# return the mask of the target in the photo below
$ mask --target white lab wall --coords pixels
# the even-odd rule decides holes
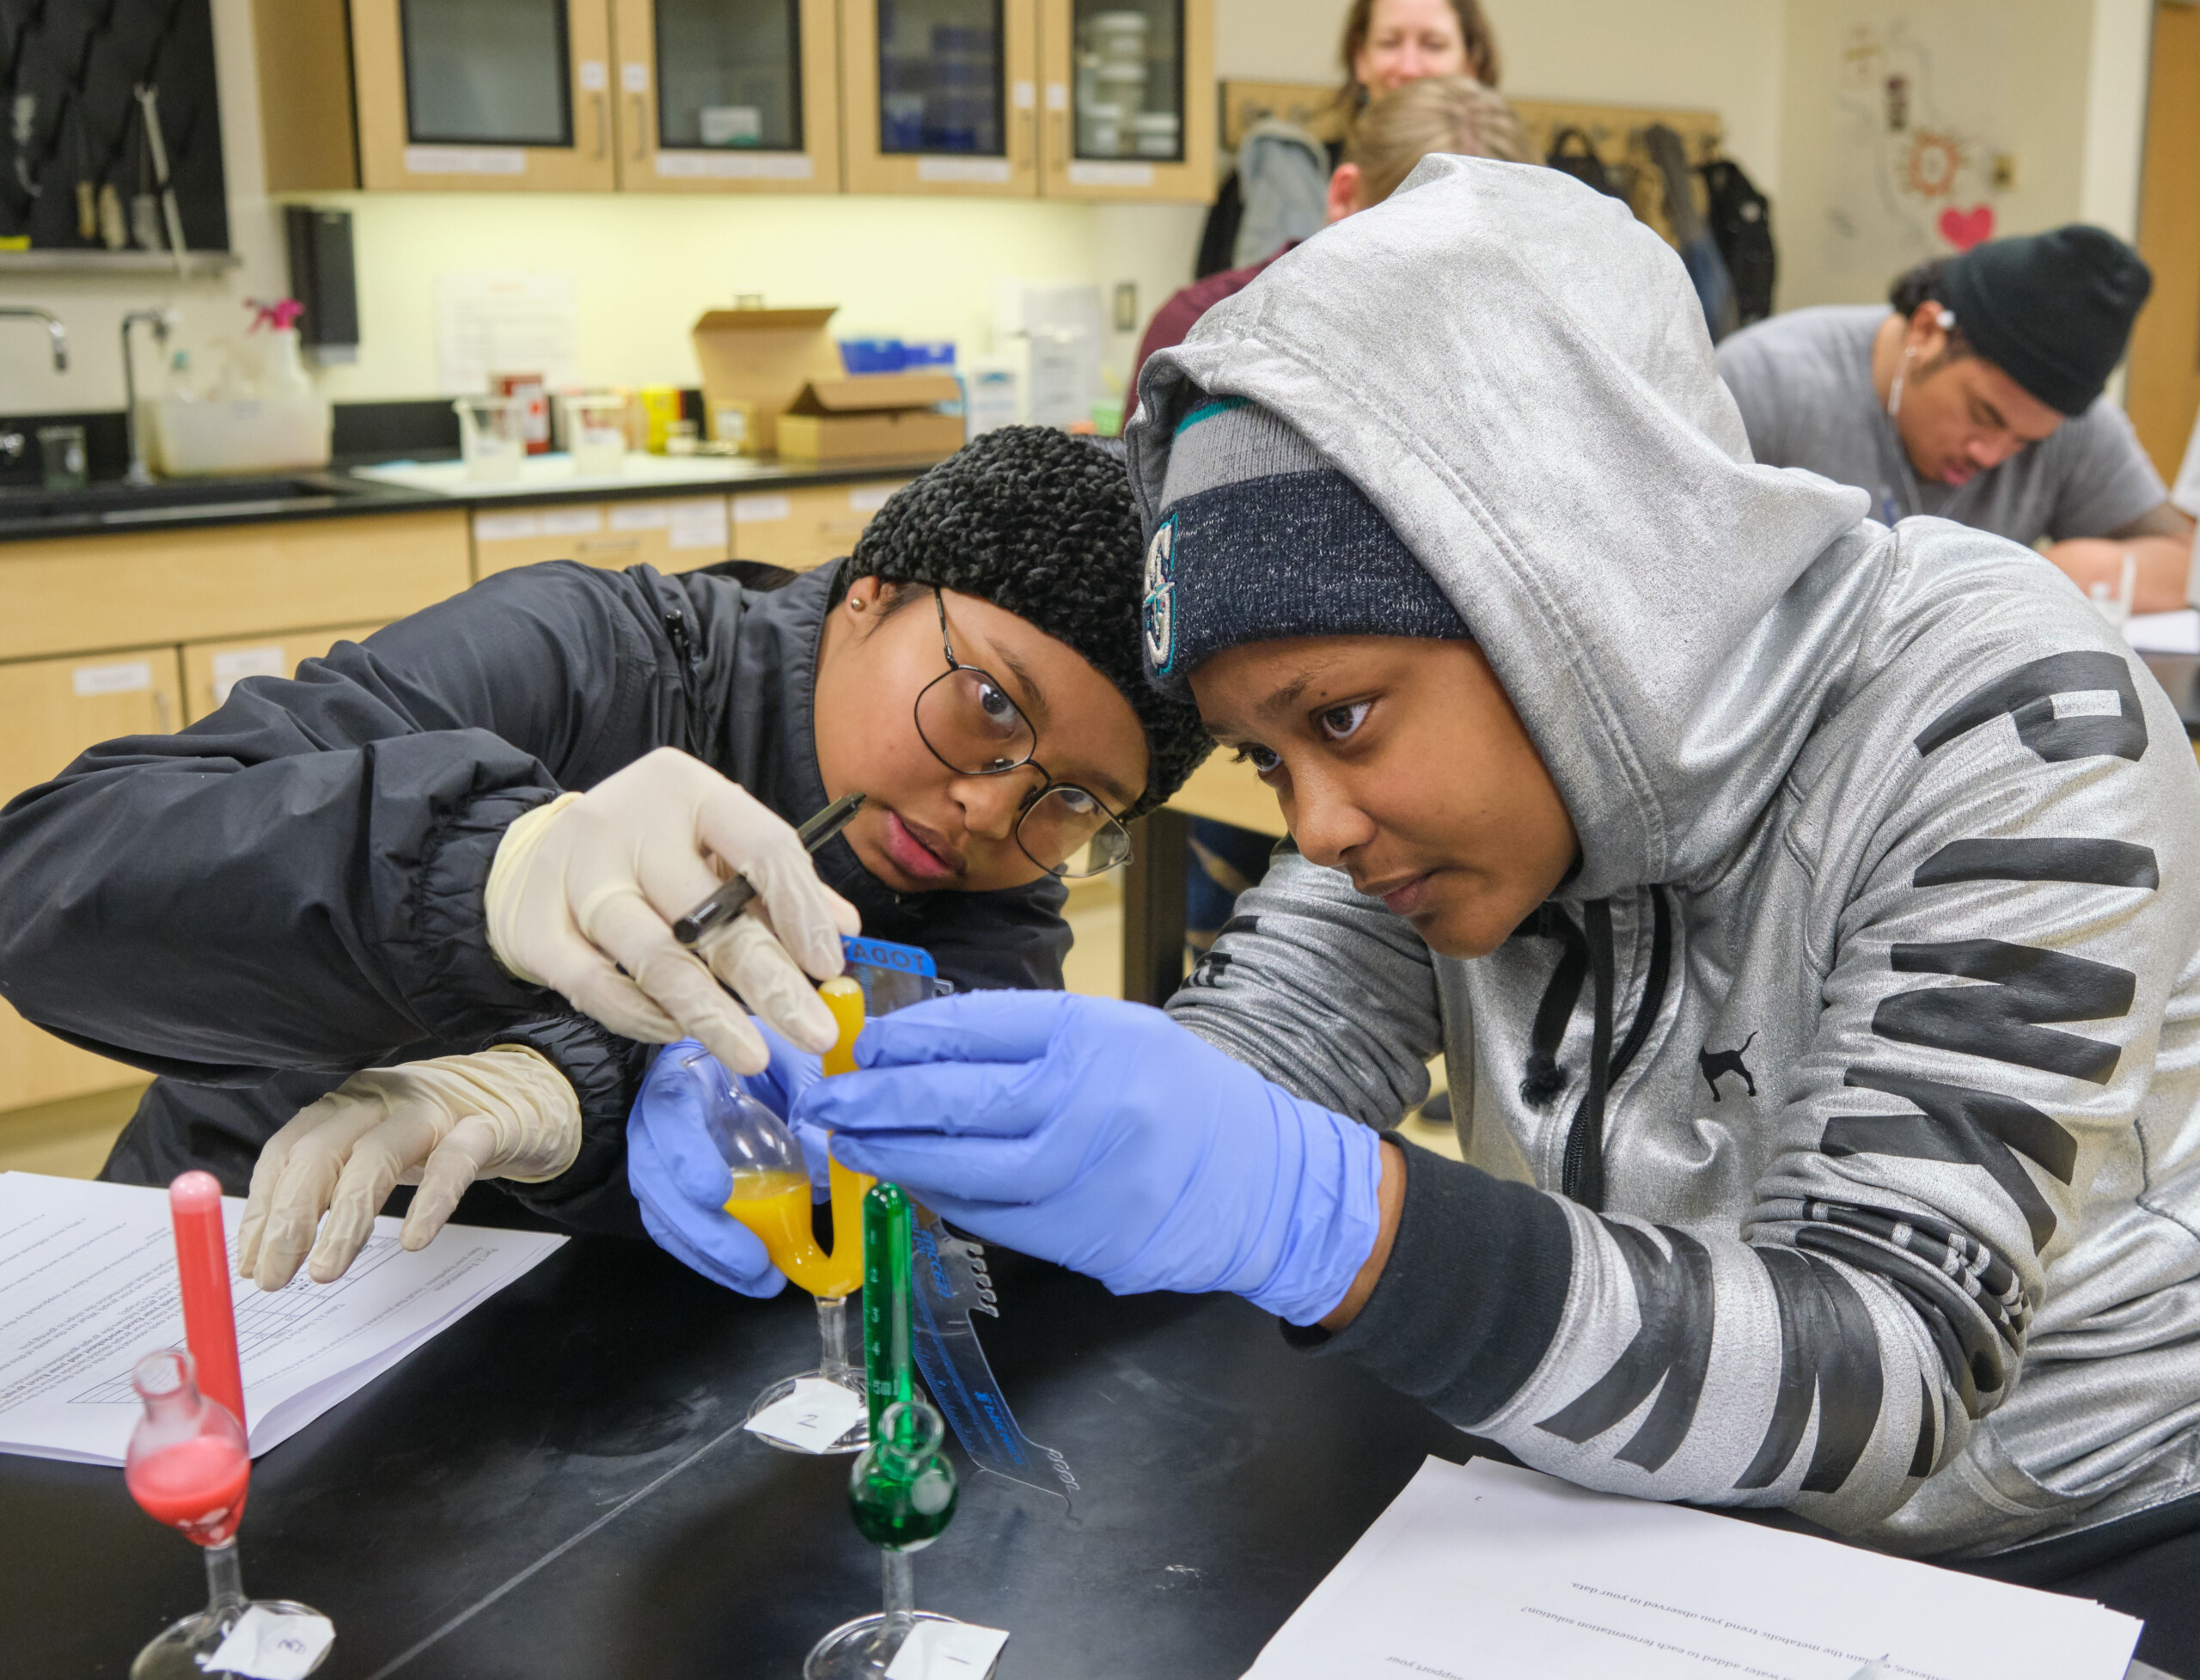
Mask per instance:
[[[1002,275],[1135,282],[1142,315],[1188,277],[1201,211],[1190,206],[1091,206],[957,199],[424,194],[329,197],[354,211],[364,341],[359,363],[321,376],[330,396],[344,400],[427,395],[434,392],[434,277],[455,269],[563,270],[580,288],[584,376],[618,383],[694,379],[687,330],[700,310],[758,290],[777,302],[838,302],[844,322],[981,345],[994,278]],[[1812,266],[1812,228],[1824,209],[1807,115],[1794,109],[1798,54],[1821,50],[1825,0],[1488,0],[1511,94],[1717,108],[1725,118],[1732,151],[1775,199],[1788,305],[1833,295]],[[69,324],[74,363],[66,376],[50,372],[41,334],[0,327],[0,412],[118,406],[122,394],[115,327],[124,309],[162,303],[184,312],[186,339],[241,328],[243,297],[279,296],[287,287],[278,212],[264,194],[248,0],[213,0],[234,242],[244,263],[219,281],[64,275],[0,278],[0,302],[44,303]],[[2081,216],[2127,229],[2136,204],[2148,0],[2000,0],[2015,21],[2021,111],[2020,187],[2005,208],[2008,225],[2045,225]],[[1223,76],[1329,81],[1344,0],[1217,0],[1217,65]],[[1125,366],[1135,335],[1112,343],[1111,367]]]
[[[1994,199],[1997,234],[2026,234],[2082,218],[2135,237],[2144,116],[2151,5],[2148,0],[1914,0],[1907,3],[1861,6],[1818,0],[1788,0],[1783,152],[1788,161],[1774,223],[1781,244],[1781,306],[1880,301],[1892,276],[1838,272],[1828,252],[1827,227],[1836,209],[1835,118],[1826,86],[1847,21],[1863,11],[1885,15],[1944,9],[2001,58],[2007,97],[1999,145],[2014,158],[2015,181]]]

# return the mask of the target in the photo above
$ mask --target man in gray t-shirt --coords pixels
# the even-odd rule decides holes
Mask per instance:
[[[1739,406],[1756,458],[1771,465],[1803,467],[1868,491],[1880,520],[1928,514],[1989,530],[2027,546],[2048,539],[2047,557],[2091,592],[2117,594],[2127,552],[2136,565],[2136,611],[2172,611],[2187,604],[2192,523],[2173,506],[2122,411],[2099,394],[2123,350],[2151,279],[2135,252],[2100,229],[2074,226],[2035,237],[2002,240],[1911,271],[1895,284],[1891,313],[1876,307],[1810,309],[1780,315],[1726,339],[1716,352],[1720,372]]]

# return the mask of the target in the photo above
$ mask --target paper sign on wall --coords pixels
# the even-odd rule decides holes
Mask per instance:
[[[570,272],[495,273],[455,272],[438,276],[437,285],[437,376],[440,391],[446,396],[486,393],[492,375],[525,374],[539,376],[549,388],[580,384],[579,315],[577,280]]]

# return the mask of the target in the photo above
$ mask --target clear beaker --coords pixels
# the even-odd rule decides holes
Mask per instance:
[[[615,476],[623,472],[627,444],[627,399],[617,394],[581,394],[564,397],[565,437],[577,476],[587,478]]]
[[[479,481],[503,481],[518,478],[527,446],[524,434],[525,405],[519,399],[481,394],[460,398],[452,405],[460,420],[461,454],[470,479]]]
[[[88,479],[87,431],[82,425],[54,425],[40,427],[37,432],[40,450],[43,487],[48,491],[69,491],[84,487]]]

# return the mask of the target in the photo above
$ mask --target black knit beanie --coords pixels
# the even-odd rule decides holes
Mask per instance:
[[[2042,235],[1994,240],[1946,261],[1942,301],[1956,315],[1958,327],[1980,356],[1999,367],[2033,397],[2069,417],[2081,413],[2099,397],[2125,348],[2136,315],[2149,294],[2153,277],[2144,261],[2123,241],[2099,228],[2074,223]]]
[[[1146,788],[1124,816],[1140,816],[1166,801],[1213,746],[1192,704],[1156,691],[1145,679],[1140,648],[1141,529],[1126,464],[1119,450],[1048,427],[1015,426],[988,431],[894,494],[865,528],[844,571],[844,582],[873,575],[889,583],[933,585],[987,600],[1072,648],[1115,687],[1138,714],[1150,752]]]

